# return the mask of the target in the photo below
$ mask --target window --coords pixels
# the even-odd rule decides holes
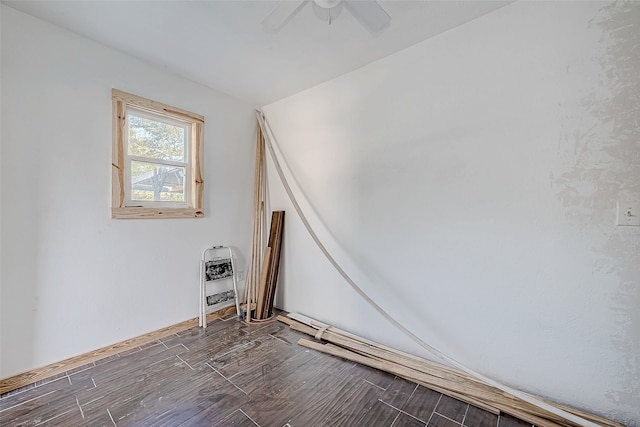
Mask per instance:
[[[202,116],[114,89],[112,89],[113,113],[112,201],[112,218],[170,218],[203,216],[203,184],[201,164],[204,120]]]

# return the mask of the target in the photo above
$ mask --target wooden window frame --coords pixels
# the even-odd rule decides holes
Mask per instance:
[[[202,172],[204,117],[184,110],[112,88],[113,127],[112,132],[112,205],[111,210],[112,218],[118,219],[153,218],[191,218],[204,216],[203,207],[203,197],[204,183]],[[190,128],[190,145],[188,149],[190,185],[187,207],[172,207],[163,202],[156,202],[158,207],[127,207],[125,195],[126,177],[126,171],[125,135],[127,123],[127,109],[130,106],[135,109],[149,112],[158,115],[188,123]]]

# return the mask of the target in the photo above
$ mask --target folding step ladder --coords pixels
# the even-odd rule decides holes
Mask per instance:
[[[235,305],[236,307],[236,312],[240,317],[240,307],[238,298],[236,270],[235,270],[233,253],[231,247],[227,246],[213,246],[203,250],[200,265],[200,291],[199,314],[199,326],[206,329],[206,319],[207,313],[220,310]]]

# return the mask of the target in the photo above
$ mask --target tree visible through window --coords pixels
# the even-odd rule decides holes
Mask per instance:
[[[188,125],[175,124],[169,123],[161,118],[150,117],[129,109],[127,116],[128,130],[127,149],[131,167],[130,192],[130,201],[168,201],[182,203],[186,202],[185,191],[185,183],[187,163],[186,158],[188,143]]]
[[[113,218],[168,217],[202,216],[202,183],[200,163],[203,118],[194,114],[113,89],[114,117],[114,187],[112,213]]]

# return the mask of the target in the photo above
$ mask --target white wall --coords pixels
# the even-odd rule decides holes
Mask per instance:
[[[639,59],[640,3],[605,9],[602,2],[518,2],[353,72],[263,108],[290,169],[322,223],[314,222],[326,239],[338,242],[351,259],[340,256],[356,277],[365,274],[371,279],[359,284],[387,310],[419,336],[470,367],[513,386],[612,417],[633,426],[640,423],[640,227],[615,227],[616,201],[640,199]],[[282,308],[303,313],[402,348],[420,351],[356,296],[324,260],[307,235],[270,170],[271,207],[288,210],[278,303]]]
[[[236,247],[243,266],[250,242],[255,124],[252,106],[242,103],[2,5],[2,331],[0,379],[192,318],[197,316],[200,251],[213,244],[229,244]],[[205,115],[205,219],[110,220],[111,164],[111,88],[116,88]]]

